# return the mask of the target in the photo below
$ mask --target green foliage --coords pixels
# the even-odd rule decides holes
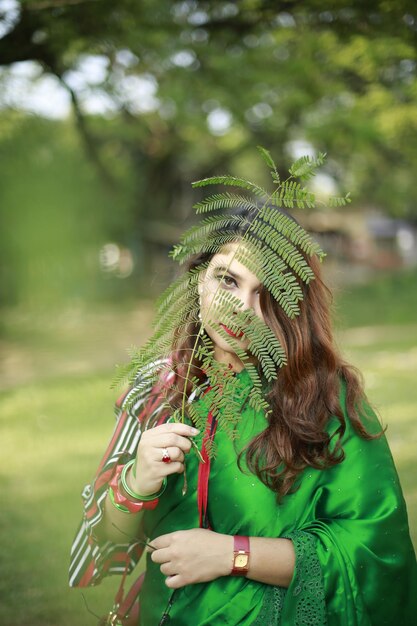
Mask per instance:
[[[226,244],[236,244],[230,263],[235,259],[253,273],[287,316],[292,319],[300,314],[300,304],[303,299],[303,286],[316,278],[308,262],[310,256],[324,257],[323,250],[282,207],[315,206],[315,195],[295,179],[296,174],[308,181],[325,159],[321,153],[315,160],[308,157],[298,159],[290,169],[288,178],[281,181],[275,164],[268,150],[259,147],[261,156],[273,174],[274,187],[271,194],[257,184],[236,176],[214,176],[193,183],[193,187],[200,187],[225,185],[244,189],[247,193],[243,195],[230,192],[213,194],[194,205],[197,213],[215,212],[190,228],[171,252],[172,258],[181,264],[189,262],[189,269],[170,286],[159,300],[153,335],[141,350],[132,352],[131,364],[119,371],[118,382],[127,377],[133,387],[127,398],[127,406],[133,405],[145,388],[149,388],[158,380],[162,380],[166,407],[171,411],[171,419],[182,421],[190,418],[200,429],[205,430],[207,411],[200,413],[196,404],[187,400],[191,393],[197,398],[201,392],[201,382],[195,374],[195,367],[202,369],[210,383],[210,409],[222,428],[233,438],[236,417],[239,413],[238,381],[231,370],[214,358],[214,346],[206,329],[215,328],[247,370],[253,384],[249,401],[254,408],[270,411],[265,396],[265,385],[276,379],[280,368],[286,365],[287,356],[274,332],[251,310],[243,309],[243,303],[231,293],[223,289],[219,281],[209,307],[201,318],[198,288],[204,285],[212,256],[223,251]],[[188,352],[184,361],[180,352],[185,348]],[[222,325],[231,330],[232,335],[225,331]]]
[[[243,207],[249,210],[255,210],[258,208],[251,198],[233,193],[223,193],[221,194],[215,194],[194,205],[197,214],[222,209],[230,208],[230,209]]]
[[[317,243],[312,239],[311,235],[292,219],[287,215],[279,213],[268,206],[263,206],[261,215],[262,220],[270,224],[296,246],[300,248],[304,253],[310,256],[317,255],[320,259],[324,258],[325,254]],[[275,199],[273,195],[271,199]]]
[[[319,153],[317,157],[302,156],[292,165],[289,171],[291,175],[304,181],[310,180],[314,175],[317,169],[323,165],[326,155],[323,153]]]
[[[179,238],[178,226],[190,217],[188,181],[223,172],[267,186],[271,179],[278,186],[295,151],[292,145],[299,140],[333,156],[326,164],[326,172],[340,188],[353,187],[357,206],[374,206],[399,217],[416,216],[417,118],[415,0],[349,3],[349,11],[341,10],[339,2],[270,3],[265,0],[221,3],[209,0],[202,5],[194,2],[142,1],[59,2],[27,0],[4,10],[5,27],[0,38],[0,101],[1,209],[5,213],[0,231],[1,303],[36,302],[107,295],[115,299],[127,293],[137,295],[139,273],[145,276],[147,290],[156,252]],[[33,91],[44,81],[72,84],[73,109],[65,124],[23,113],[34,102]],[[121,280],[99,273],[95,260],[103,242],[116,242],[133,250],[137,275]],[[312,205],[307,184],[306,198],[286,187],[277,202],[287,207]],[[89,114],[89,99],[109,105],[108,113]],[[230,126],[218,131],[210,121],[219,113],[227,116]],[[147,86],[153,95],[149,99],[131,91],[135,84]],[[261,158],[257,164],[252,146],[262,143]],[[89,64],[102,69],[98,74],[84,70]],[[337,207],[350,199],[330,200],[329,205]],[[296,166],[310,170],[309,160]],[[42,122],[47,132],[33,131]],[[242,198],[249,189],[236,187]],[[280,165],[276,171],[271,153]]]
[[[345,206],[351,202],[350,193],[347,193],[345,196],[341,197],[335,196],[331,196],[329,199],[329,207],[333,208]]]
[[[268,195],[264,189],[257,185],[247,180],[243,179],[234,176],[228,175],[223,176],[216,176],[208,178],[203,179],[192,183],[192,187],[196,188],[211,185],[222,185],[239,187],[251,191],[255,195],[263,198]]]

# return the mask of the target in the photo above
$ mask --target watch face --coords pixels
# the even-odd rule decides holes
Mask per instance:
[[[247,566],[248,562],[248,555],[246,554],[240,554],[235,557],[235,567],[240,568],[244,568]]]

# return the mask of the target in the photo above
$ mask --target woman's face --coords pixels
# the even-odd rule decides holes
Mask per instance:
[[[226,292],[231,294],[242,302],[242,310],[252,309],[259,318],[264,321],[263,315],[260,304],[260,293],[262,286],[257,277],[244,265],[234,258],[238,246],[242,245],[237,242],[225,246],[222,251],[214,255],[205,271],[201,275],[199,287],[200,299],[200,310],[205,330],[213,342],[215,359],[229,365],[238,372],[243,366],[234,352],[233,348],[219,332],[222,329],[236,341],[243,350],[248,348],[248,339],[244,336],[237,336],[225,325],[223,320],[217,318],[213,304],[216,294]],[[210,324],[204,321],[210,318]]]

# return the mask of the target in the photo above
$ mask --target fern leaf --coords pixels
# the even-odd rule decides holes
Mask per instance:
[[[286,237],[296,246],[300,248],[305,253],[310,256],[315,255],[319,256],[324,256],[324,253],[318,243],[314,241],[307,231],[306,231],[290,217],[278,212],[274,209],[268,206],[263,208],[260,214],[261,218],[272,225],[277,231],[282,233]]]
[[[268,224],[258,221],[253,228],[253,233],[259,237],[264,243],[277,253],[278,257],[285,261],[301,278],[307,282],[314,278],[314,274],[307,262],[291,241],[290,241],[277,232],[275,228]]]
[[[269,151],[261,146],[256,146],[261,156],[271,171],[271,175],[273,180],[276,184],[280,184],[280,177],[278,172],[274,161]]]
[[[254,195],[262,197],[268,197],[268,193],[262,188],[254,183],[244,179],[229,175],[223,176],[217,176],[203,179],[192,183],[193,188],[206,186],[209,185],[219,185],[234,186],[243,188],[251,191]]]
[[[228,216],[222,214],[215,216],[211,216],[203,220],[198,224],[190,228],[183,236],[180,242],[181,245],[186,246],[194,240],[202,240],[206,239],[210,236],[228,229],[241,229],[245,226],[249,226],[250,222],[245,217],[237,215]]]
[[[194,205],[197,214],[223,209],[243,208],[249,211],[254,211],[258,210],[258,205],[249,197],[243,195],[226,192],[224,193],[214,194],[199,202]]]
[[[333,208],[346,206],[346,205],[350,203],[351,201],[350,193],[348,193],[344,196],[340,197],[336,196],[332,196],[330,197],[328,202],[328,206]]]
[[[129,381],[132,387],[127,396],[126,407],[133,407],[159,378],[161,369],[168,373],[172,367],[172,355],[184,347],[188,359],[190,339],[193,345],[191,359],[185,370],[176,371],[174,381],[165,391],[164,407],[172,412],[172,419],[182,421],[189,419],[203,430],[206,426],[206,412],[201,410],[203,388],[198,378],[191,374],[191,363],[196,361],[210,380],[210,408],[229,439],[236,438],[236,425],[240,410],[239,400],[240,394],[237,377],[214,358],[214,345],[203,329],[214,326],[246,368],[251,380],[252,388],[246,400],[257,411],[271,412],[264,395],[264,383],[276,380],[280,367],[286,366],[287,354],[273,332],[252,310],[244,309],[242,302],[225,289],[218,289],[201,324],[198,315],[198,290],[201,274],[208,266],[208,262],[174,281],[157,302],[157,317],[152,336],[140,350],[131,349],[131,362],[118,368],[117,381]],[[230,210],[232,215],[212,214],[188,230],[171,252],[171,256],[181,264],[196,253],[222,253],[226,244],[240,242],[232,257],[246,266],[271,294],[286,315],[291,318],[299,315],[305,286],[315,278],[306,257],[314,255],[322,259],[324,252],[308,233],[289,216],[279,211],[275,207],[313,208],[316,201],[315,195],[298,181],[308,181],[325,159],[322,153],[315,158],[301,157],[290,168],[290,179],[280,182],[278,171],[269,151],[259,146],[260,154],[270,171],[276,188],[271,194],[255,183],[233,176],[216,176],[194,182],[193,187],[223,185],[240,189],[210,195],[195,205],[196,214]],[[171,406],[173,394],[178,395],[183,383],[194,393],[189,399],[184,392],[179,406]],[[245,351],[238,340],[226,333],[220,324],[224,324],[238,336],[242,332],[248,340],[249,348]],[[330,198],[330,206],[342,206],[351,200],[348,195]],[[207,445],[209,455],[216,453],[215,446],[210,440]],[[245,215],[236,215],[236,210],[242,209]]]
[[[290,174],[294,177],[306,181],[313,177],[317,168],[323,165],[325,158],[325,154],[320,152],[316,158],[311,157],[307,156],[303,156],[295,161],[289,170]]]
[[[236,233],[222,233],[212,239],[196,240],[187,245],[180,244],[176,246],[172,255],[174,259],[178,261],[181,264],[185,262],[189,257],[199,252],[206,252],[214,254],[220,251],[222,247],[229,243],[236,242]]]
[[[282,183],[277,191],[270,195],[271,203],[277,206],[283,205],[287,208],[297,208],[304,209],[305,207],[310,208],[315,208],[316,200],[315,194],[310,191],[305,187],[301,187],[300,183],[290,180]]]

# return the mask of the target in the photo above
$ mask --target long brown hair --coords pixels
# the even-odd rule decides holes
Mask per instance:
[[[253,439],[239,457],[240,466],[244,454],[248,468],[280,497],[288,493],[293,487],[298,475],[308,466],[321,469],[341,463],[344,458],[341,440],[346,428],[346,422],[340,402],[340,392],[342,383],[346,386],[346,412],[356,432],[365,439],[371,439],[376,436],[367,432],[360,418],[360,412],[365,396],[360,372],[343,360],[336,347],[333,337],[330,311],[332,298],[331,293],[322,280],[319,260],[315,257],[304,257],[315,274],[315,279],[308,284],[300,282],[303,294],[299,315],[290,319],[266,289],[261,291],[261,306],[266,324],[271,328],[279,340],[287,355],[287,365],[280,369],[267,398],[271,408],[266,429]],[[174,341],[172,366],[176,375],[175,392],[169,403],[174,406],[178,405],[184,392],[188,395],[191,391],[191,384],[184,382],[194,377],[203,380],[204,375],[195,356],[195,340],[200,326],[190,315],[190,321]],[[192,257],[187,269],[196,269],[210,260],[213,255],[205,253]],[[331,417],[335,417],[339,423],[332,441],[325,429]]]

